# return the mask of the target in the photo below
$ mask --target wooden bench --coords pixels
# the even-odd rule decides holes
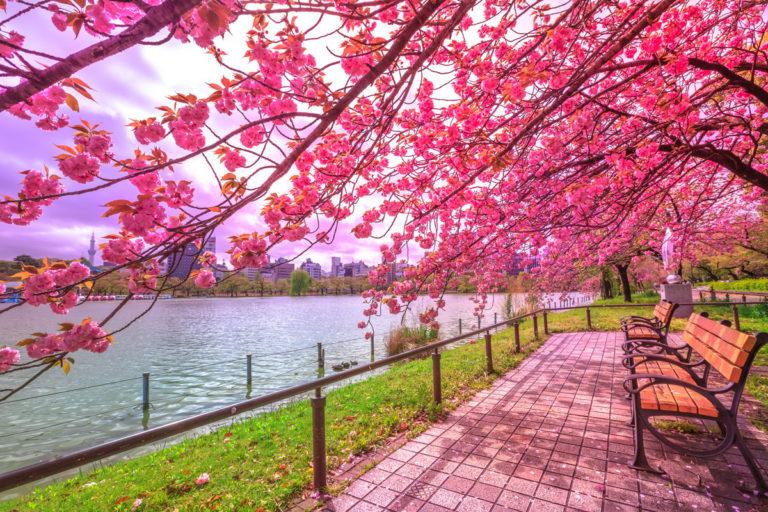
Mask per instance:
[[[689,318],[682,337],[694,355],[689,363],[667,355],[641,353],[627,354],[622,362],[631,374],[623,383],[632,400],[635,452],[631,465],[634,469],[656,472],[648,463],[643,445],[643,430],[648,430],[663,444],[686,454],[704,457],[713,457],[721,454],[735,444],[747,463],[761,493],[768,491],[768,487],[760,469],[742,437],[737,424],[738,408],[750,368],[758,351],[768,340],[768,334],[749,335],[714,321],[701,314],[694,313]],[[655,416],[676,416],[715,421],[720,428],[722,439],[713,449],[695,449],[675,442],[654,427],[650,420]],[[714,387],[709,381],[713,372],[717,373],[726,384]]]
[[[678,304],[663,300],[654,307],[654,316],[650,318],[635,316],[629,316],[621,319],[621,327],[625,335],[624,352],[629,353],[634,352],[641,348],[648,347],[657,347],[660,345],[667,345],[667,336],[674,312],[678,308]],[[661,352],[664,350],[659,350],[656,352]]]

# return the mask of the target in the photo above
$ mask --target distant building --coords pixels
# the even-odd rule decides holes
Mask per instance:
[[[348,263],[343,265],[343,272],[342,276],[347,277],[363,277],[368,275],[370,269],[364,262],[360,261],[358,262]]]
[[[387,282],[390,283],[400,280],[404,277],[404,271],[407,266],[407,264],[403,262],[393,262],[388,265],[387,278]]]
[[[340,257],[332,256],[331,269],[328,277],[338,277],[344,275],[344,270],[342,262]]]
[[[509,275],[516,276],[522,273],[526,273],[540,266],[538,256],[534,256],[515,254],[512,257],[511,266],[508,272]]]
[[[300,268],[308,273],[312,279],[320,279],[322,276],[322,269],[320,264],[312,261],[309,257],[305,262],[300,265]]]
[[[213,274],[217,281],[219,281],[225,277],[229,269],[227,267],[223,259],[220,263],[213,264],[211,268]]]
[[[199,261],[199,257],[207,251],[215,253],[216,249],[216,241],[215,237],[210,237],[202,247],[198,247],[196,243],[192,242],[185,245],[183,249],[171,254],[167,260],[166,271],[169,277],[177,277],[182,279],[186,279],[192,271],[201,268]]]
[[[96,251],[95,236],[93,232],[90,240],[90,244],[88,252],[89,258],[90,263],[95,266],[96,264]]]
[[[264,270],[260,268],[243,268],[239,270],[238,269],[238,273],[243,276],[252,281],[263,275]],[[270,274],[271,277],[271,271]]]
[[[275,263],[272,264],[272,280],[276,282],[277,281],[283,279],[289,279],[292,273],[295,269],[295,265],[289,262],[283,257],[277,259]]]

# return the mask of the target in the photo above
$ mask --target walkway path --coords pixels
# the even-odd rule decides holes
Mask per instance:
[[[593,511],[647,510],[652,511],[736,511],[758,510],[755,499],[736,490],[739,479],[752,484],[748,471],[735,447],[718,459],[697,460],[666,450],[647,433],[647,452],[652,464],[661,466],[668,474],[663,477],[633,471],[626,466],[633,449],[632,430],[627,426],[630,410],[620,386],[626,373],[620,364],[620,333],[570,333],[554,335],[518,368],[499,378],[491,389],[482,392],[451,415],[393,453],[354,482],[325,508],[329,511],[462,512],[549,511],[570,510]],[[743,430],[761,465],[768,468],[768,438],[749,424]]]

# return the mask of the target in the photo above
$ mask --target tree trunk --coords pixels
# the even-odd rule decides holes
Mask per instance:
[[[629,264],[617,264],[616,268],[618,272],[621,284],[624,302],[632,302],[631,290],[628,273]]]
[[[612,285],[608,271],[604,269],[601,275],[601,298],[606,299],[613,298],[613,292]]]

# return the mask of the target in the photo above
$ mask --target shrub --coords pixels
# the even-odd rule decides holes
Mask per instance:
[[[395,355],[425,344],[437,339],[438,331],[422,325],[415,327],[401,326],[389,333],[386,340],[386,346],[389,355]]]

